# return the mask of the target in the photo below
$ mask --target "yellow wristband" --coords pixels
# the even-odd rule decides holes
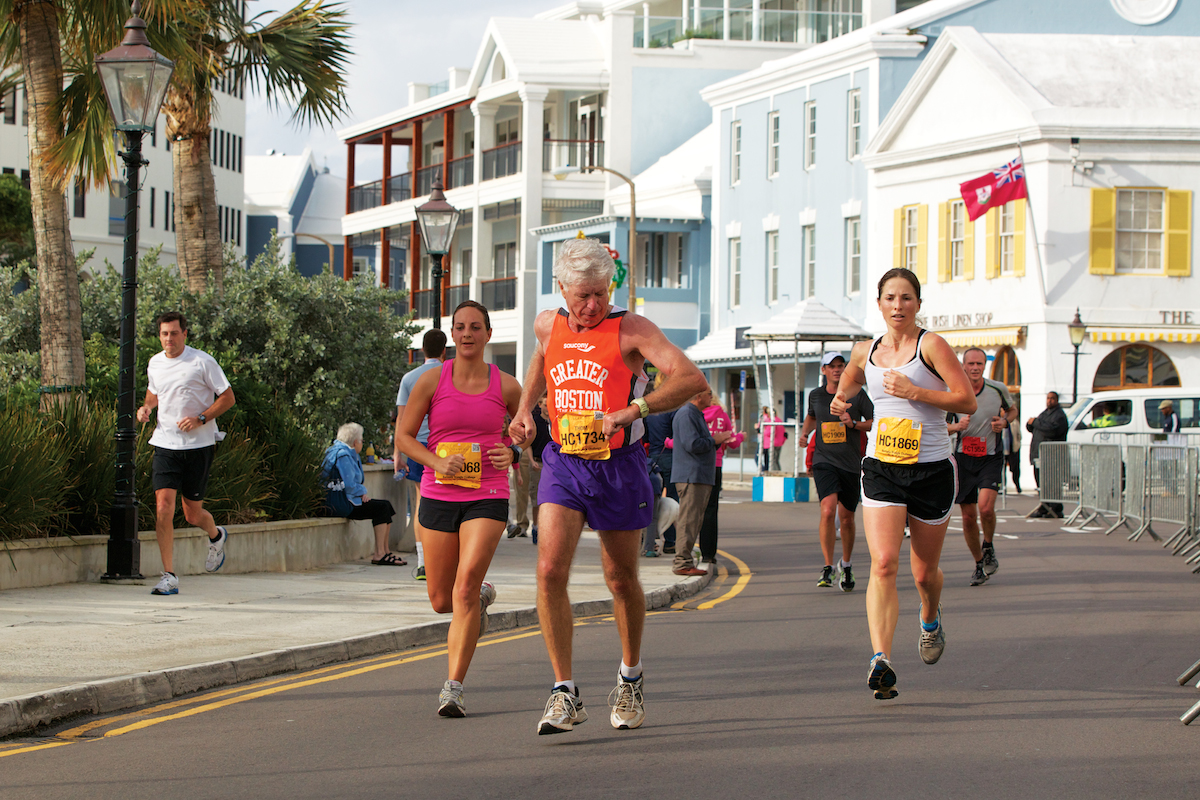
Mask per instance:
[[[640,397],[634,399],[633,404],[639,408],[641,418],[646,418],[650,412],[647,401]]]

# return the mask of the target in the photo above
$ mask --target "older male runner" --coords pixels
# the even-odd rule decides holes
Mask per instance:
[[[603,571],[611,593],[623,657],[615,689],[610,695],[612,727],[619,729],[637,728],[644,721],[641,647],[646,601],[637,575],[641,532],[652,520],[653,498],[642,441],[645,433],[644,418],[651,413],[672,410],[708,386],[698,368],[650,321],[610,304],[609,287],[616,265],[598,240],[579,239],[565,242],[553,268],[566,308],[541,312],[535,322],[537,345],[527,372],[520,406],[509,430],[514,441],[521,444],[535,434],[531,410],[546,390],[553,441],[545,448],[540,486],[537,602],[540,624],[556,679],[537,733],[565,733],[588,718],[572,676],[573,616],[566,588],[571,566],[585,520],[599,532]],[[661,387],[644,399],[647,359],[667,377]]]
[[[1004,453],[1001,435],[1005,427],[1016,418],[1017,411],[1006,385],[983,377],[987,354],[977,348],[969,348],[963,355],[963,365],[976,396],[977,410],[973,415],[961,415],[957,421],[948,425],[948,432],[958,436],[954,450],[959,476],[959,492],[956,500],[962,512],[964,538],[977,565],[969,584],[976,587],[986,582],[999,566],[993,543],[996,524],[995,503],[1000,483],[1003,479]],[[981,527],[984,541],[980,543]]]

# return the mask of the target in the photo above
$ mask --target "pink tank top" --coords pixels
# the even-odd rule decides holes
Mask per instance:
[[[470,443],[479,445],[480,467],[480,486],[476,489],[436,483],[434,470],[425,468],[421,484],[421,496],[449,502],[462,502],[482,500],[508,500],[509,486],[507,473],[493,467],[486,451],[500,441],[507,409],[503,397],[500,370],[494,365],[489,365],[490,378],[487,390],[479,395],[464,394],[454,387],[453,378],[455,360],[451,359],[442,364],[438,384],[429,404],[428,416],[430,434],[428,448],[436,454],[440,443]]]

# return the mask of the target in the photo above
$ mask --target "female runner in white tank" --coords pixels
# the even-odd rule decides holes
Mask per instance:
[[[953,350],[942,338],[917,327],[916,316],[921,306],[919,281],[910,270],[899,268],[888,271],[878,283],[878,304],[888,331],[875,341],[856,344],[831,404],[831,413],[838,416],[865,383],[873,400],[875,421],[862,467],[864,530],[872,562],[866,601],[873,651],[867,683],[877,699],[890,699],[898,695],[896,674],[889,660],[899,613],[896,579],[905,526],[910,529],[911,569],[921,599],[919,653],[926,664],[937,663],[946,641],[939,606],[944,576],[938,564],[957,490],[957,477],[945,421],[945,411],[968,415],[976,410],[976,399],[968,378]]]

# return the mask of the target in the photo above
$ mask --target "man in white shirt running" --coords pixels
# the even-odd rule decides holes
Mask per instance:
[[[163,576],[151,593],[157,595],[178,595],[179,581],[174,571],[173,558],[174,520],[176,495],[181,492],[184,515],[188,523],[205,531],[210,541],[205,570],[215,572],[223,565],[228,534],[224,527],[216,526],[211,514],[202,507],[216,443],[225,437],[217,429],[215,419],[235,404],[234,393],[222,369],[210,355],[186,345],[188,330],[186,318],[178,311],[161,314],[156,324],[163,351],[151,358],[148,367],[148,387],[143,406],[137,410],[138,422],[149,422],[152,410],[158,409],[157,424],[150,441],[154,447],[153,478],[156,500],[156,534],[163,565]]]

